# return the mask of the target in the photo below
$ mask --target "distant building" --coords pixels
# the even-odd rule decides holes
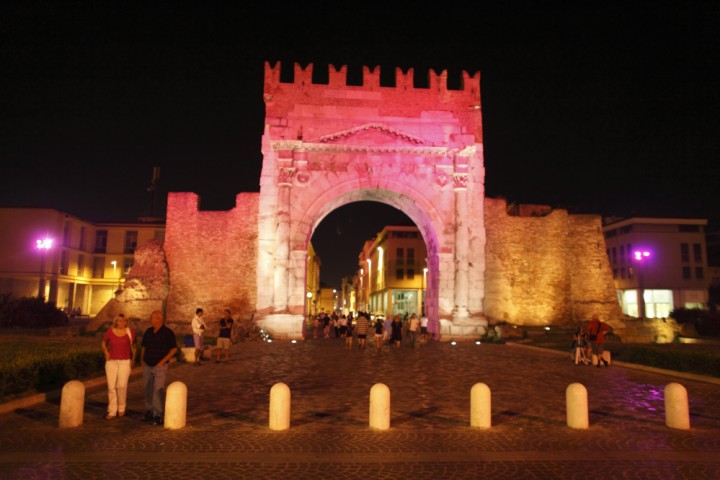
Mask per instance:
[[[319,299],[320,287],[320,277],[321,259],[317,256],[311,241],[308,245],[306,275],[306,304],[305,315],[307,316],[315,314],[319,311],[317,307]]]
[[[705,230],[708,220],[700,219],[647,218],[633,217],[622,219],[605,219],[603,228],[609,260],[620,305],[625,314],[636,317],[641,316],[643,305],[638,302],[640,296],[639,292],[643,291],[645,318],[667,318],[674,308],[707,308],[710,279],[707,256]]]
[[[126,274],[133,265],[135,248],[152,239],[164,241],[165,223],[157,219],[148,222],[130,223],[94,223],[54,209],[38,208],[0,208],[0,293],[11,294],[18,297],[31,297],[42,296],[59,307],[77,313],[94,315],[113,297],[115,292],[122,287]]]
[[[360,310],[364,309],[372,313],[379,313],[387,316],[413,314],[422,315],[424,307],[424,297],[427,285],[426,249],[424,240],[418,228],[410,226],[385,226],[373,241],[367,241],[359,257],[360,262],[359,277],[359,290],[357,297],[362,299],[359,305]]]
[[[318,292],[317,313],[322,313],[331,314],[338,308],[336,307],[338,295],[336,289],[329,287],[321,286]]]

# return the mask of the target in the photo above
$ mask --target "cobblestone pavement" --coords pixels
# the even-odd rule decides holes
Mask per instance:
[[[129,411],[126,417],[105,421],[106,395],[104,385],[86,391],[84,425],[70,429],[58,429],[59,399],[52,400],[0,415],[0,477],[10,479],[71,478],[240,478],[263,479],[308,478],[356,479],[495,478],[505,479],[602,478],[637,479],[720,478],[720,385],[621,367],[598,368],[574,365],[566,355],[516,345],[431,343],[413,351],[409,346],[347,351],[339,339],[298,342],[244,342],[233,346],[230,363],[194,365],[179,363],[171,365],[168,382],[183,381],[188,387],[187,427],[174,431],[142,422],[143,404],[140,376],[132,375],[129,391]],[[670,429],[665,424],[663,389],[670,382],[682,383],[688,390],[692,428],[686,431]],[[269,389],[278,381],[289,385],[292,397],[291,428],[279,433],[268,428]],[[590,429],[577,431],[566,426],[565,389],[572,382],[580,382],[588,389]],[[391,390],[391,428],[386,431],[371,430],[368,425],[370,388],[380,381]],[[478,381],[490,386],[492,397],[492,428],[484,430],[469,427],[470,389]]]

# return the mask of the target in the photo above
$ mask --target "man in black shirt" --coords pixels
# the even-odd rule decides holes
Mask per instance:
[[[164,421],[165,386],[168,363],[177,352],[177,344],[174,332],[164,324],[164,317],[160,310],[153,311],[150,318],[151,326],[145,332],[141,343],[142,349],[141,357],[143,368],[143,377],[145,396],[145,420],[153,420],[154,425],[162,425]]]

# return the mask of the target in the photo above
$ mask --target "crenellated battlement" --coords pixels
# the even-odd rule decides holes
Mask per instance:
[[[380,76],[381,70],[380,66],[371,67],[363,66],[362,86],[347,84],[347,65],[338,68],[333,65],[328,65],[328,84],[313,83],[313,64],[311,63],[304,67],[297,63],[293,64],[294,81],[290,82],[281,82],[281,62],[277,61],[273,66],[269,62],[265,62],[265,85],[267,90],[282,84],[288,85],[292,84],[298,87],[305,87],[313,85],[318,85],[333,88],[343,88],[347,87],[369,91],[375,91],[381,89],[394,89],[404,91],[412,90],[425,91],[434,91],[441,94],[454,92],[468,94],[479,101],[480,95],[480,71],[471,74],[466,71],[462,72],[460,89],[448,88],[448,73],[445,69],[438,73],[432,69],[428,70],[427,87],[414,87],[414,80],[415,72],[413,68],[404,71],[399,67],[395,69],[395,86],[381,86]]]

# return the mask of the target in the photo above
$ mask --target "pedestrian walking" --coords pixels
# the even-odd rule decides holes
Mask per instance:
[[[420,319],[421,344],[422,345],[426,343],[427,343],[428,337],[428,323],[429,323],[427,315],[423,315]]]
[[[352,349],[353,339],[353,327],[352,322],[348,319],[347,326],[345,336],[345,344],[346,348],[350,350]]]
[[[164,317],[160,310],[153,311],[150,319],[151,325],[144,333],[141,345],[141,359],[143,367],[143,379],[145,398],[145,420],[152,420],[155,425],[162,425],[164,421],[165,391],[165,385],[169,362],[177,352],[177,344],[174,332],[164,324]]]
[[[403,324],[400,315],[395,315],[391,327],[391,341],[395,346],[396,348],[400,348],[402,337],[402,332]]]
[[[383,341],[383,336],[385,330],[383,322],[383,318],[381,316],[377,316],[375,320],[373,325],[375,342],[376,342],[376,347],[378,350],[381,349]]]
[[[125,415],[128,383],[136,351],[135,335],[128,326],[128,321],[124,314],[120,313],[115,318],[111,328],[106,331],[101,342],[101,346],[105,355],[105,370],[107,379],[108,397],[108,407],[105,419],[109,420],[117,416],[121,417]]]
[[[420,322],[415,313],[413,313],[410,318],[408,324],[408,333],[410,341],[411,347],[415,348],[419,347],[418,337],[420,325]]]
[[[359,348],[361,351],[365,349],[365,343],[368,330],[369,326],[369,320],[367,314],[363,312],[359,314],[357,319],[355,328],[357,332],[358,344]]]

